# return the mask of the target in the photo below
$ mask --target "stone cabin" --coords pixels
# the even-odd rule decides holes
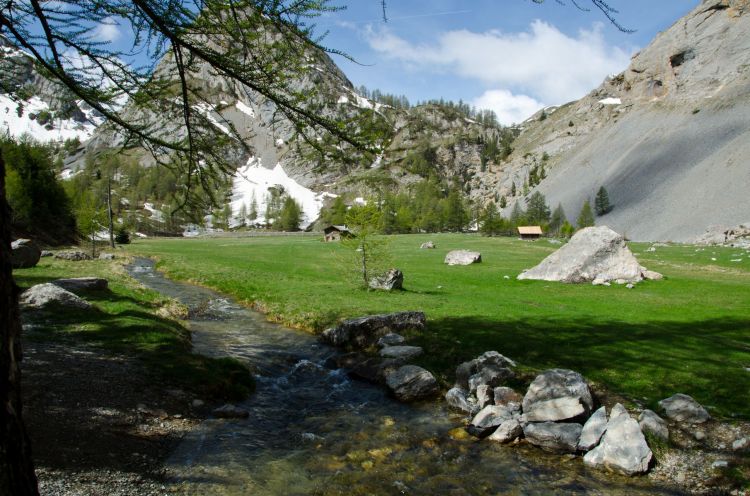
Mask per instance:
[[[344,225],[332,225],[324,228],[324,241],[327,242],[338,241],[343,237],[352,237],[353,233]]]
[[[518,226],[517,229],[522,240],[531,240],[538,239],[544,234],[540,226]]]

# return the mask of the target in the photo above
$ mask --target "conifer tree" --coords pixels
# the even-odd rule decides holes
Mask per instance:
[[[546,198],[541,192],[535,191],[530,197],[526,214],[527,222],[534,225],[543,225],[548,223],[550,219],[550,210],[546,202]]]
[[[610,212],[613,208],[610,202],[609,198],[608,193],[604,186],[601,186],[596,195],[595,200],[595,211],[597,216],[601,216],[606,214]]]
[[[589,199],[586,199],[583,204],[580,212],[576,222],[578,230],[587,227],[594,226],[595,224],[594,214],[591,207]]]
[[[564,224],[568,222],[564,211],[560,202],[553,212],[550,220],[549,227],[549,232],[556,235],[559,235]]]
[[[525,212],[521,206],[520,201],[516,201],[514,205],[511,213],[510,218],[511,227],[514,228],[525,223]]]

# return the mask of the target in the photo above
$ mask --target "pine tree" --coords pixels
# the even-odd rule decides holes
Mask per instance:
[[[520,201],[516,201],[514,205],[511,213],[510,218],[511,227],[514,228],[525,223],[525,212],[521,206]]]
[[[274,229],[282,231],[297,231],[302,220],[302,207],[291,197],[287,196],[284,201],[276,219],[275,220],[273,225]]]
[[[500,208],[504,209],[505,208],[507,207],[507,201],[505,196],[503,195],[500,199],[499,204]]]
[[[535,191],[530,198],[526,214],[527,222],[534,225],[544,225],[548,223],[550,219],[550,210],[546,202],[545,196],[540,191]]]
[[[610,202],[607,191],[604,186],[601,186],[596,195],[595,200],[595,211],[597,216],[601,216],[606,214],[610,212],[613,208]]]
[[[511,197],[515,197],[517,192],[515,182],[513,182],[511,188]]]
[[[553,212],[551,218],[549,225],[549,232],[556,235],[559,235],[564,224],[568,223],[566,216],[561,203],[558,203],[558,205]]]
[[[591,207],[589,199],[586,199],[583,204],[580,212],[576,222],[578,230],[587,227],[594,226],[595,223],[594,214]]]

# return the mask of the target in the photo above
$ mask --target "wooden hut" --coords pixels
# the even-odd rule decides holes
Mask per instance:
[[[543,234],[542,230],[540,226],[518,226],[517,229],[520,235],[521,239],[526,240],[530,240],[539,239]]]
[[[327,242],[338,241],[343,237],[350,237],[354,234],[344,225],[332,225],[324,228],[324,241]]]

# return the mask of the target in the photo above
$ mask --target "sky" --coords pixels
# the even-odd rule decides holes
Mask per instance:
[[[387,22],[383,21],[380,0],[350,0],[345,11],[328,14],[316,21],[318,32],[329,31],[323,44],[346,52],[359,63],[353,63],[340,56],[332,56],[354,85],[407,96],[411,103],[433,99],[461,100],[475,106],[494,110],[502,124],[519,123],[544,106],[558,105],[580,98],[599,85],[607,75],[614,75],[626,69],[632,55],[649,43],[657,33],[666,29],[699,4],[699,0],[609,0],[609,5],[617,9],[616,20],[634,33],[622,33],[588,0],[578,0],[579,5],[592,7],[588,12],[577,9],[570,0],[548,0],[541,5],[528,0],[387,0]]]

